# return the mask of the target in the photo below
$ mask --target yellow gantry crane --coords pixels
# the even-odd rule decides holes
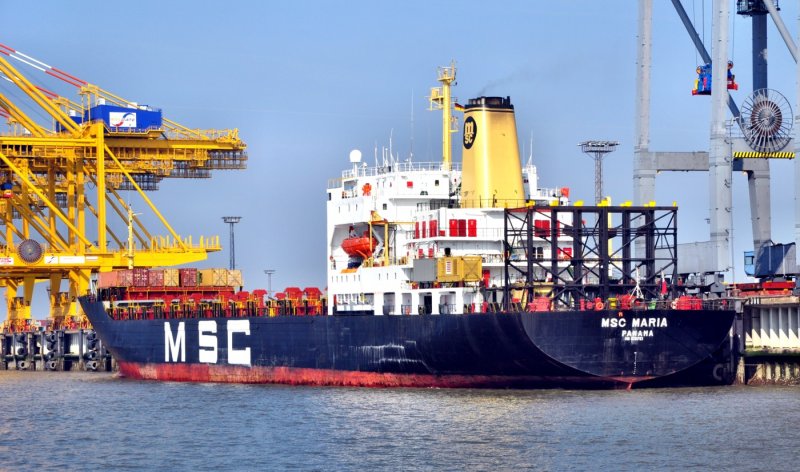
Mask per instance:
[[[36,281],[49,282],[50,316],[58,326],[68,318],[79,319],[82,315],[75,298],[88,290],[92,274],[120,268],[147,267],[187,264],[205,259],[208,252],[220,250],[219,237],[201,237],[196,241],[178,235],[145,193],[156,189],[163,178],[207,178],[214,169],[244,169],[246,162],[246,145],[238,136],[238,130],[196,130],[185,127],[163,117],[161,110],[131,102],[5,45],[0,44],[0,119],[5,118],[9,132],[0,135],[0,226],[0,286],[5,287],[9,323],[24,322],[31,317],[30,305]],[[13,59],[76,87],[79,101],[72,101],[35,84],[9,62]],[[147,230],[120,194],[122,190],[135,191],[164,226],[168,235],[157,236]],[[15,100],[5,94],[4,89],[17,93]],[[36,118],[22,110],[35,110]]]

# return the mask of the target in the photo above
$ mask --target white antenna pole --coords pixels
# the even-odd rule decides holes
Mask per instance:
[[[411,127],[410,148],[409,157],[409,161],[413,160],[414,150],[414,92],[412,88],[411,95],[411,121],[410,123]]]
[[[389,153],[390,161],[393,162],[395,161],[393,153],[393,128],[390,129],[389,144]]]
[[[378,166],[378,150],[377,141],[375,141],[374,153],[374,157],[376,169]]]
[[[530,140],[529,157],[527,164],[527,166],[532,166],[532,159],[533,155],[532,151],[533,139],[533,131],[531,130]]]

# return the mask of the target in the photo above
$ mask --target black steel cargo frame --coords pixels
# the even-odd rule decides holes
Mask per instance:
[[[524,289],[524,303],[530,303],[538,295],[547,296],[553,300],[555,308],[577,308],[582,299],[588,301],[599,297],[604,301],[611,297],[637,292],[637,276],[639,290],[645,299],[650,300],[677,293],[677,207],[547,206],[532,207],[505,210],[505,288],[504,299],[507,306],[512,299],[511,290]],[[559,249],[559,237],[562,243],[571,237],[572,252],[569,256]],[[536,220],[549,220],[549,227],[535,227]],[[549,248],[549,258],[541,257],[543,251],[537,253],[537,248]]]

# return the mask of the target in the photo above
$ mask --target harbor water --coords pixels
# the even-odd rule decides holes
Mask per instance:
[[[206,384],[131,381],[102,373],[27,372],[1,371],[0,470],[333,470],[685,470],[690,469],[795,471],[800,457],[800,387],[737,387],[619,391],[542,391],[325,388],[254,385]]]

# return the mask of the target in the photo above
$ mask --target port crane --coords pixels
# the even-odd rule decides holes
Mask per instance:
[[[663,172],[707,172],[709,177],[709,240],[680,244],[678,248],[679,273],[703,280],[702,284],[720,292],[724,287],[717,282],[724,272],[735,273],[731,249],[733,242],[733,172],[742,172],[747,176],[753,249],[750,262],[755,276],[762,280],[798,274],[795,246],[800,240],[796,222],[795,244],[777,244],[773,242],[770,188],[770,159],[794,159],[799,141],[793,137],[795,112],[781,93],[768,87],[767,52],[768,19],[772,20],[796,64],[797,48],[780,15],[778,0],[713,0],[712,5],[712,49],[710,54],[681,0],[670,0],[704,65],[698,68],[698,83],[694,95],[709,95],[711,111],[710,148],[706,151],[655,151],[650,148],[650,113],[653,0],[639,0],[636,91],[636,125],[634,149],[634,204],[643,204],[654,200],[657,175]],[[729,73],[731,4],[735,4],[737,14],[751,21],[752,92],[737,104],[730,92],[739,88]],[[800,220],[800,205],[795,206],[795,220]],[[726,107],[732,117],[728,121]]]
[[[7,122],[7,130],[0,134],[0,226],[0,287],[6,288],[7,324],[24,325],[31,317],[31,302],[36,282],[48,283],[50,316],[56,327],[82,321],[82,314],[75,298],[89,289],[92,274],[122,268],[180,265],[204,260],[209,252],[221,250],[218,236],[194,238],[179,236],[148,196],[164,178],[210,178],[212,170],[246,168],[246,144],[238,137],[238,130],[191,129],[163,116],[161,110],[130,101],[6,45],[0,44],[0,118]],[[44,87],[12,65],[12,60],[73,87],[77,95],[74,101]],[[159,236],[147,229],[120,192],[135,192],[167,232]]]

